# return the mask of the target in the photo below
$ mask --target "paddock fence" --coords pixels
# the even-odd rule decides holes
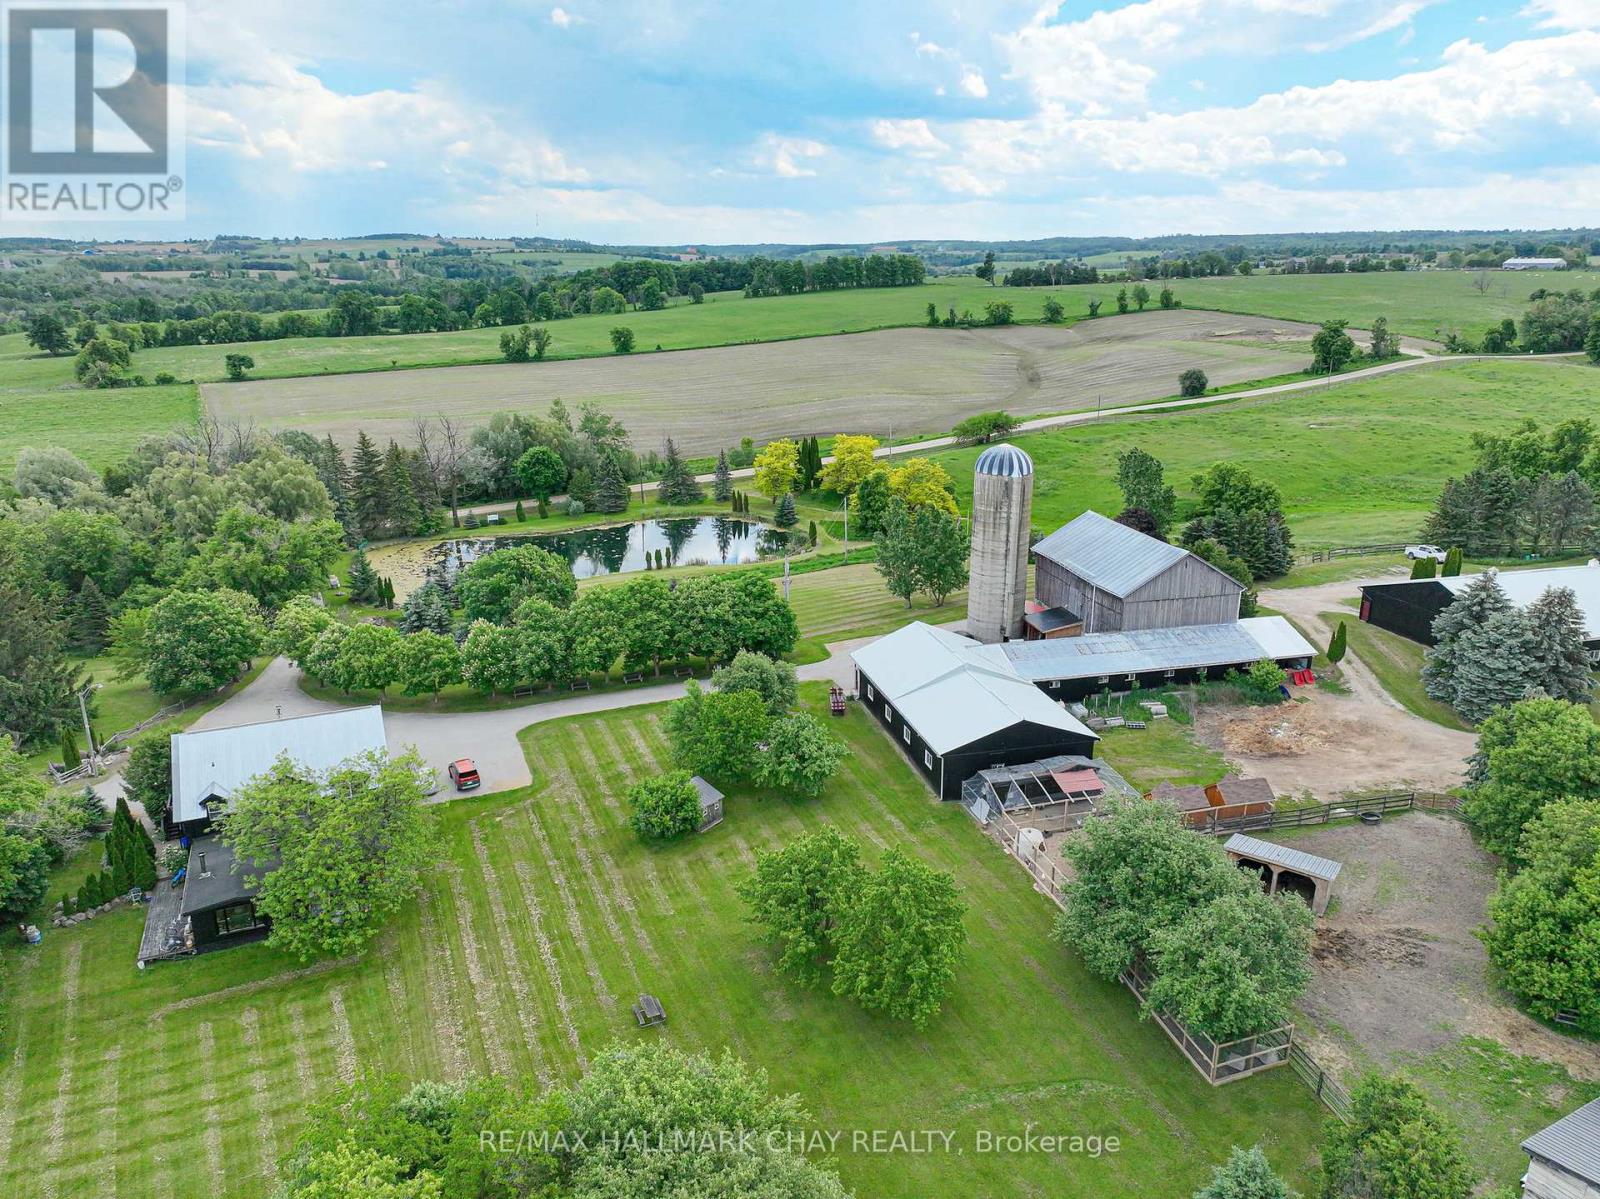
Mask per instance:
[[[1400,542],[1396,543],[1376,543],[1329,547],[1298,554],[1295,558],[1296,565],[1306,565],[1329,562],[1345,558],[1382,554],[1400,553],[1415,542]],[[1588,554],[1591,548],[1583,543],[1562,543],[1512,558],[1507,561],[1536,561],[1546,558]],[[1496,533],[1490,533],[1491,540]]]
[[[1204,813],[1187,813],[1190,828],[1211,835],[1226,835],[1317,826],[1374,815],[1380,818],[1390,814],[1415,810],[1430,810],[1458,816],[1462,802],[1458,797],[1434,793],[1400,792],[1307,805],[1224,819],[1207,818]]]
[[[1338,1117],[1348,1123],[1352,1118],[1352,1107],[1349,1092],[1337,1079],[1317,1063],[1301,1043],[1296,1042],[1289,1047],[1288,1061],[1295,1074],[1311,1088],[1318,1099]]]

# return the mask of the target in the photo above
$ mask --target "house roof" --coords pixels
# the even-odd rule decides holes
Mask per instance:
[[[1273,616],[1216,624],[1092,634],[1048,640],[1014,641],[984,649],[987,656],[1005,659],[1016,674],[1027,681],[1111,677],[1166,670],[1180,670],[1247,663],[1264,658],[1281,659],[1313,657],[1316,650],[1282,617]]]
[[[310,770],[325,770],[364,752],[387,750],[381,707],[371,706],[294,718],[172,735],[172,819],[179,823],[206,818],[205,801],[214,797],[225,801],[243,784],[267,771],[279,756],[286,753],[293,763]]]
[[[1600,1098],[1581,1107],[1525,1140],[1521,1146],[1528,1154],[1552,1163],[1594,1185],[1600,1185]]]
[[[691,780],[699,794],[702,806],[715,803],[724,799],[724,794],[713,785],[699,775],[694,775]]]
[[[183,888],[181,915],[186,916],[250,898],[258,888],[245,883],[246,875],[263,876],[277,865],[276,859],[262,863],[237,860],[233,851],[219,836],[208,835],[196,838],[192,841]],[[203,854],[204,872],[200,868]]]
[[[1317,879],[1332,882],[1343,868],[1340,863],[1301,851],[1241,834],[1233,834],[1224,846],[1226,850],[1258,862],[1278,866]]]
[[[1600,639],[1600,565],[1572,566],[1495,572],[1496,582],[1515,606],[1524,607],[1536,601],[1550,588],[1567,588],[1572,590],[1584,621],[1586,640]],[[1420,583],[1431,582],[1441,585],[1454,595],[1459,595],[1480,573],[1416,581]]]
[[[1096,587],[1118,597],[1125,597],[1191,554],[1187,551],[1119,523],[1093,511],[1086,511],[1033,546],[1035,555],[1056,563]]]
[[[1097,736],[1063,708],[1013,672],[1004,661],[990,661],[983,655],[984,646],[917,621],[852,653],[853,662],[934,751],[941,754],[1023,722],[1059,729],[1092,740]]]

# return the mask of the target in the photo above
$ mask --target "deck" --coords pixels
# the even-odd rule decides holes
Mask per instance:
[[[186,942],[185,931],[186,920],[181,914],[183,887],[173,888],[168,879],[161,879],[157,884],[146,907],[146,920],[140,944],[138,959],[139,963],[181,956],[193,952]]]

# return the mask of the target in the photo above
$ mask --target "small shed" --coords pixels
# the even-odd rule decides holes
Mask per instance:
[[[1203,828],[1221,821],[1241,820],[1246,817],[1271,815],[1275,809],[1275,795],[1268,780],[1228,775],[1217,783],[1204,786],[1163,783],[1157,785],[1145,798],[1174,804],[1183,815],[1184,822],[1191,827]]]
[[[1600,1098],[1570,1113],[1555,1123],[1529,1137],[1521,1146],[1531,1159],[1523,1181],[1523,1199],[1600,1199]]]
[[[696,832],[704,832],[720,823],[724,817],[724,794],[702,777],[695,774],[691,780],[699,794],[701,806],[701,822]]]
[[[1288,888],[1305,899],[1316,916],[1325,914],[1331,894],[1331,885],[1342,869],[1340,863],[1301,851],[1241,834],[1233,834],[1223,848],[1236,865],[1258,871],[1270,896],[1283,888]]]

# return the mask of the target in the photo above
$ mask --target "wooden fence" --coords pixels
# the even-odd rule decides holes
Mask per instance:
[[[1295,563],[1304,565],[1326,562],[1348,557],[1403,552],[1411,543],[1402,542],[1398,543],[1375,543],[1360,545],[1341,546],[1309,551],[1296,556]],[[1526,555],[1526,560],[1587,554],[1590,547],[1581,543],[1554,546]]]
[[[1318,1099],[1342,1120],[1349,1122],[1352,1117],[1351,1098],[1343,1085],[1316,1062],[1301,1043],[1293,1043],[1288,1051],[1288,1061],[1295,1074],[1311,1088]]]
[[[1383,815],[1420,809],[1458,814],[1462,800],[1453,796],[1426,793],[1406,792],[1372,796],[1283,809],[1224,819],[1211,817],[1200,820],[1204,813],[1188,813],[1189,826],[1197,831],[1213,835],[1226,835],[1323,825],[1343,820],[1356,819],[1369,814]]]

